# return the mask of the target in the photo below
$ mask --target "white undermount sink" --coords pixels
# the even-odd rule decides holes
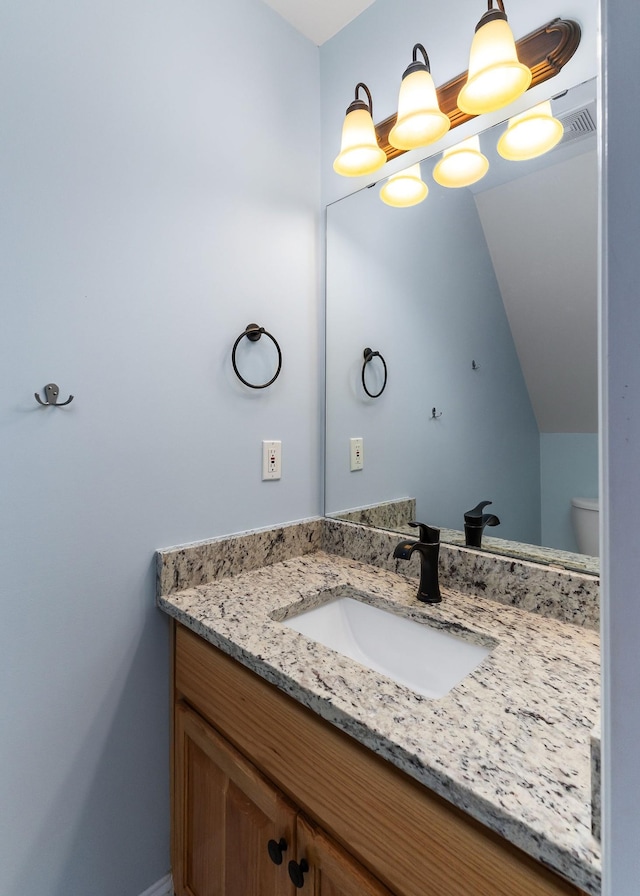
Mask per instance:
[[[430,698],[438,698],[445,695],[479,665],[493,647],[471,642],[417,620],[403,617],[349,596],[342,596],[284,620],[284,625]]]

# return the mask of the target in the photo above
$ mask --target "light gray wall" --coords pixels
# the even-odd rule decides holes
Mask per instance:
[[[575,497],[597,498],[599,494],[598,463],[598,435],[594,433],[540,433],[541,520],[541,544],[573,552],[578,549],[571,518],[571,499]]]
[[[154,549],[316,514],[320,510],[318,364],[319,52],[259,0],[222,2],[100,0],[78,4],[16,0],[4,6],[0,33],[3,130],[0,209],[2,290],[0,440],[2,588],[0,734],[0,894],[8,896],[137,896],[169,871],[168,730],[168,645],[166,621],[154,607]],[[285,357],[281,377],[271,389],[253,393],[241,386],[231,370],[229,349],[251,320],[267,327],[279,340]],[[282,481],[260,482],[260,441],[283,440]],[[76,398],[65,410],[39,408],[33,396],[52,380]],[[262,344],[244,352],[247,371],[259,375]]]
[[[462,530],[464,513],[482,500],[492,500],[501,522],[500,537],[531,543],[540,543],[540,466],[538,429],[527,392],[473,195],[468,190],[448,190],[433,184],[426,201],[410,209],[394,209],[379,200],[379,186],[335,202],[328,210],[327,317],[327,436],[326,481],[327,511],[336,512],[407,496],[416,497],[418,518],[432,524]],[[388,366],[388,385],[379,399],[368,399],[361,384],[363,349],[367,346],[382,353]],[[349,437],[362,436],[365,441],[365,465],[363,471],[349,471]],[[373,393],[383,385],[379,360],[367,365],[367,384]],[[421,173],[429,181],[430,164],[424,162]],[[432,407],[443,416],[432,420]]]
[[[640,663],[637,656],[640,642],[640,607],[638,573],[638,508],[640,504],[640,478],[637,473],[640,454],[640,366],[637,359],[640,336],[640,303],[637,296],[640,279],[639,227],[640,189],[636,149],[640,135],[639,98],[628,86],[630,74],[636,70],[640,34],[640,8],[630,0],[602,0],[602,28],[603,32],[602,133],[603,196],[602,219],[603,255],[601,341],[602,400],[601,405],[602,532],[603,652],[603,767],[604,777],[603,844],[605,857],[603,896],[636,896],[640,877],[640,773],[636,748],[640,740]]]

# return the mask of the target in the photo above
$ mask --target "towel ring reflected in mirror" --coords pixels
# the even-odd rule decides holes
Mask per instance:
[[[373,351],[369,348],[365,348],[363,353],[364,361],[362,369],[362,382],[363,388],[367,395],[372,398],[376,398],[380,397],[386,388],[388,375],[387,366],[383,356],[377,351]],[[381,389],[376,393],[370,392],[366,385],[365,376],[366,367],[375,357],[379,358],[383,366],[384,372],[384,379]]]
[[[250,323],[235,341],[232,351],[232,363],[233,369],[236,375],[241,382],[248,387],[254,389],[263,389],[273,384],[281,372],[282,364],[282,354],[278,343],[272,334],[271,334],[264,328],[254,323]],[[261,384],[253,384],[246,380],[239,372],[236,362],[236,353],[238,346],[241,341],[245,337],[252,342],[258,342],[263,334],[267,336],[274,344],[278,354],[278,362],[276,371],[272,378],[266,382]]]

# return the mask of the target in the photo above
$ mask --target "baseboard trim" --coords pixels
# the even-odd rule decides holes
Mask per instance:
[[[174,893],[171,874],[169,874],[144,891],[140,896],[174,896]]]

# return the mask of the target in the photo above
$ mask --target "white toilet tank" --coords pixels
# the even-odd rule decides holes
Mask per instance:
[[[574,531],[578,545],[579,552],[595,557],[599,556],[599,499],[576,497],[571,500],[571,512]]]

